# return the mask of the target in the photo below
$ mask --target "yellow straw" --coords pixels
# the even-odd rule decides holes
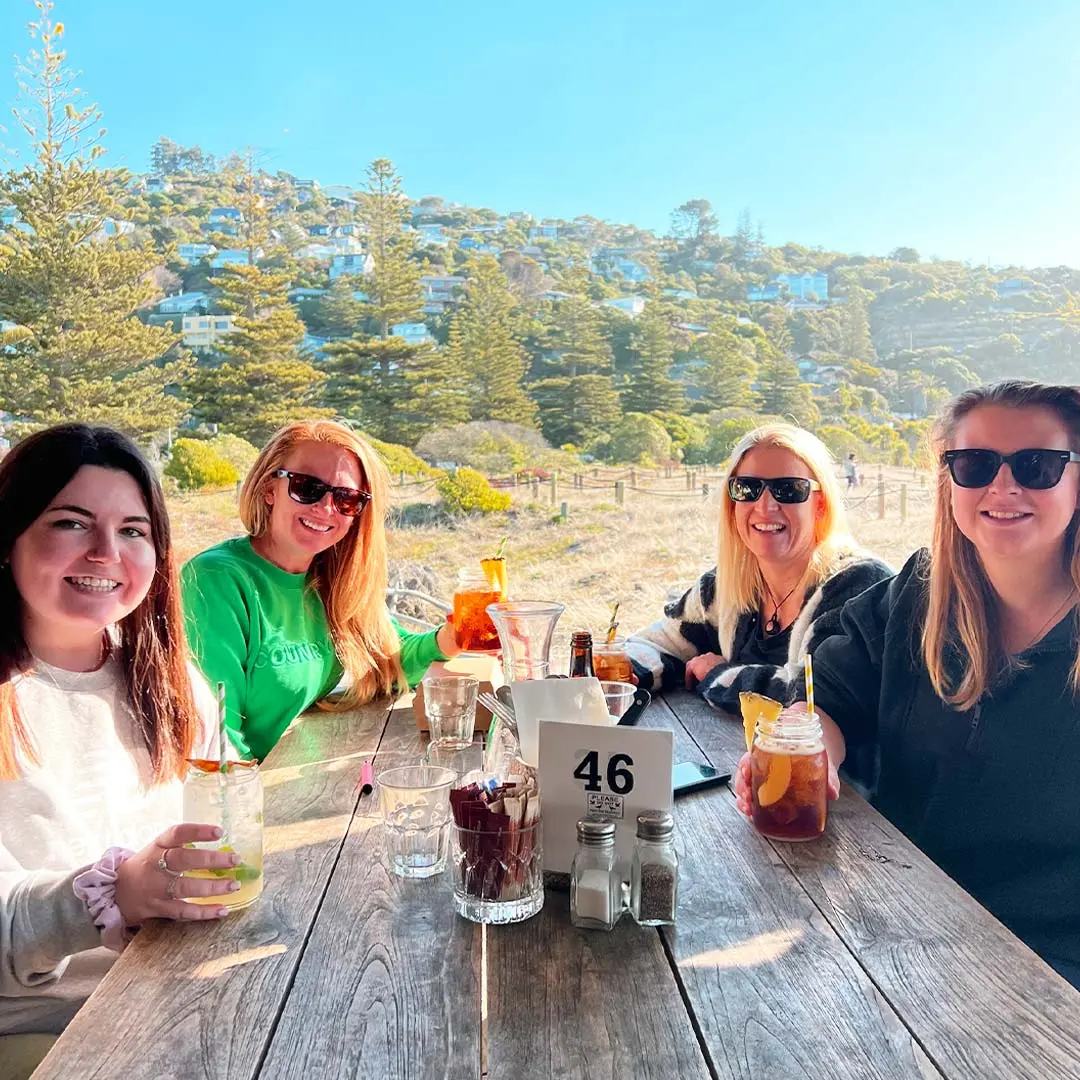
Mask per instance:
[[[805,676],[808,713],[815,716],[813,681],[812,664],[811,655],[807,653],[805,659]]]
[[[224,682],[217,682],[218,729],[219,753],[219,770],[222,775],[227,771],[227,762],[226,709],[226,691]]]

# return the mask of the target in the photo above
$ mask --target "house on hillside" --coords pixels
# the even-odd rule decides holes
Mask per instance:
[[[529,227],[527,234],[529,240],[533,241],[541,239],[554,240],[558,240],[558,226],[553,223],[542,223],[541,225]]]
[[[329,223],[309,224],[306,228],[308,235],[314,237],[330,237],[332,229]]]
[[[239,223],[243,222],[244,218],[242,211],[235,207],[229,206],[213,207],[209,214],[208,220],[210,224],[233,223]]]
[[[178,245],[177,249],[178,257],[184,263],[191,264],[213,255],[218,249],[211,243],[186,243]]]
[[[639,296],[625,296],[602,301],[599,306],[617,309],[634,318],[644,311],[646,304],[646,298]]]
[[[424,309],[426,314],[439,314],[460,301],[468,280],[464,276],[444,275],[421,275],[420,282],[425,300]]]
[[[329,185],[322,189],[325,196],[330,202],[332,206],[337,208],[354,209],[359,205],[353,189],[345,185]]]
[[[424,223],[415,226],[414,230],[418,235],[422,243],[428,244],[439,245],[447,241],[444,225],[435,223]]]
[[[164,298],[157,304],[157,313],[162,314],[180,314],[193,312],[197,309],[205,310],[209,303],[209,297],[207,293],[199,291],[193,291]]]
[[[173,185],[165,176],[153,175],[145,178],[144,183],[144,189],[147,194],[163,194],[170,193],[173,189]]]
[[[19,221],[19,214],[16,208],[11,205],[0,206],[0,227],[13,226]]]
[[[665,288],[662,294],[679,299],[689,300],[698,298],[696,293],[692,291],[684,289]]]
[[[87,238],[92,241],[102,242],[112,239],[133,234],[135,230],[134,222],[106,218],[97,230]]]
[[[319,189],[319,185],[317,181],[313,180],[296,180],[294,185],[297,199],[301,205],[310,201]]]
[[[393,325],[390,330],[392,336],[402,338],[407,344],[418,345],[435,341],[424,323],[407,322]]]
[[[234,315],[184,315],[182,322],[183,345],[197,352],[205,352],[215,348],[230,333],[234,330]]]
[[[1035,283],[1029,279],[1022,279],[1012,278],[994,283],[995,290],[999,298],[1009,298],[1030,295],[1036,288]]]
[[[626,249],[616,248],[598,249],[590,260],[590,270],[608,279],[619,277],[628,282],[639,283],[651,280],[651,274],[647,268],[626,253]]]
[[[311,259],[319,261],[329,261],[337,254],[341,254],[331,242],[315,242],[304,245],[295,251],[295,257],[303,259]]]
[[[800,274],[783,273],[776,276],[763,286],[747,286],[747,299],[756,302],[769,302],[777,300],[783,296],[805,301],[828,302],[828,278],[825,273],[813,271]]]
[[[343,276],[370,274],[374,269],[374,259],[370,254],[358,253],[352,254],[336,254],[332,257],[329,273],[330,280],[336,280]]]
[[[216,254],[211,262],[211,268],[220,269],[227,266],[248,264],[249,258],[247,249],[223,249]],[[263,249],[257,247],[252,254],[256,263],[264,257]]]

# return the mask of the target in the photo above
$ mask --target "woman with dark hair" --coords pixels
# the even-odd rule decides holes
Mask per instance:
[[[147,918],[204,919],[225,915],[225,908],[184,903],[186,897],[219,895],[238,885],[229,878],[202,880],[179,876],[183,870],[226,868],[234,856],[184,845],[217,838],[218,829],[182,821],[182,779],[192,756],[211,756],[213,702],[207,688],[187,662],[179,591],[163,494],[153,471],[130,439],[106,428],[66,423],[20,441],[0,463],[0,1063],[0,1076],[25,1050],[27,1038],[59,1033],[111,962],[127,939],[127,931]]]
[[[816,707],[833,767],[851,750],[870,751],[872,803],[943,869],[1073,984],[1080,987],[1080,725],[1080,391],[1074,387],[1010,381],[965,392],[946,407],[935,432],[936,492],[932,546],[913,555],[895,579],[881,582],[845,605],[838,630],[813,652]],[[735,783],[739,807],[749,813],[751,776],[745,757]]]

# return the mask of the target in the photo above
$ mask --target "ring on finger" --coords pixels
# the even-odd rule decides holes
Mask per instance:
[[[181,872],[176,871],[169,867],[166,860],[169,849],[164,849],[161,855],[157,861],[158,868],[174,878],[182,876]]]

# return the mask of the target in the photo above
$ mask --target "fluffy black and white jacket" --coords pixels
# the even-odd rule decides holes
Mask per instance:
[[[841,558],[833,575],[807,594],[801,611],[791,628],[786,665],[778,666],[739,663],[756,630],[757,612],[747,612],[728,620],[723,630],[716,600],[716,569],[709,570],[682,597],[666,606],[664,617],[628,639],[627,646],[640,685],[647,689],[683,687],[687,660],[710,651],[726,658],[697,684],[697,692],[713,707],[738,714],[740,692],[753,691],[785,702],[791,697],[791,685],[802,675],[802,658],[824,639],[840,631],[840,611],[846,602],[895,572],[884,563],[860,551]]]

